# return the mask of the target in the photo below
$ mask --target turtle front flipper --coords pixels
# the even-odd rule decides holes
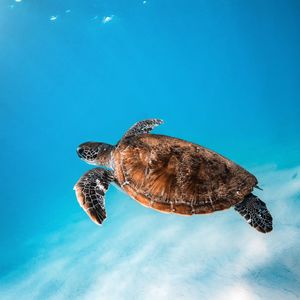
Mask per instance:
[[[163,122],[163,120],[157,119],[148,119],[146,120],[140,121],[134,124],[125,134],[122,138],[121,140],[122,140],[129,137],[138,135],[142,134],[146,134],[150,132],[157,126],[161,125]]]
[[[105,203],[105,193],[108,189],[109,185],[114,179],[112,171],[106,169],[100,168],[96,168],[89,171],[82,176],[75,185],[74,188],[76,195],[78,201],[80,205],[85,211],[91,219],[94,222],[99,225],[103,223],[104,219],[106,218]]]
[[[256,196],[252,194],[248,194],[242,202],[235,205],[235,210],[239,212],[246,220],[250,225],[262,233],[266,233],[272,231],[273,227],[272,226],[272,217],[266,206],[266,204]]]

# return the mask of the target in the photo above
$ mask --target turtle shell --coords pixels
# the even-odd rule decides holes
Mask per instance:
[[[258,180],[251,174],[233,162],[211,150],[195,144],[179,139],[167,136],[150,134],[144,134],[124,139],[120,142],[114,152],[115,170],[115,175],[121,188],[127,192],[130,196],[145,206],[164,212],[181,214],[185,215],[210,213],[219,210],[226,209],[242,201],[253,189]]]

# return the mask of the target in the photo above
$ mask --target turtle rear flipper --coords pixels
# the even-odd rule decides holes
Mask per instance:
[[[94,222],[99,225],[102,224],[106,217],[105,204],[105,193],[108,189],[109,185],[114,179],[112,171],[106,169],[100,168],[96,168],[89,171],[82,176],[75,185],[74,189],[76,193],[77,199],[80,205],[85,211],[91,219]]]
[[[243,201],[235,206],[235,210],[239,212],[246,220],[250,225],[262,233],[266,233],[272,231],[273,227],[272,226],[272,217],[266,206],[267,205],[256,196],[252,194],[247,195]]]

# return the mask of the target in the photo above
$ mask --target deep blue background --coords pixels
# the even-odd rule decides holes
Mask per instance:
[[[107,1],[50,1],[24,0],[19,3],[3,0],[0,4],[0,68],[1,214],[0,222],[1,248],[0,270],[3,277],[31,259],[43,247],[40,241],[45,235],[66,225],[87,218],[79,209],[72,189],[74,184],[84,171],[91,168],[78,160],[75,150],[78,144],[88,140],[102,141],[114,144],[134,122],[147,118],[163,118],[166,124],[158,128],[157,132],[186,139],[211,148],[250,169],[274,163],[281,169],[299,165],[300,145],[299,133],[300,129],[300,1],[173,1],[149,1],[145,4],[140,1],[111,0]],[[104,24],[102,18],[113,14],[112,22]],[[110,210],[117,204],[107,200],[107,205]],[[59,15],[55,21],[48,19],[53,15]],[[118,192],[110,189],[109,196]],[[27,240],[34,244],[29,248]]]

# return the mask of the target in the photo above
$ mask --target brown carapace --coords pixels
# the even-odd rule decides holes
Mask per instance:
[[[127,132],[115,147],[104,143],[88,142],[80,145],[77,150],[79,157],[88,163],[107,167],[93,169],[82,176],[74,187],[79,203],[95,223],[101,224],[106,217],[104,202],[105,193],[110,183],[114,182],[134,199],[143,205],[161,212],[185,215],[204,214],[233,207],[246,219],[249,224],[261,232],[268,232],[272,230],[272,218],[266,207],[265,203],[251,193],[253,188],[257,186],[257,178],[238,165],[213,151],[198,145],[180,139],[167,136],[150,134],[151,130],[163,121],[156,119],[151,119],[136,123]]]

